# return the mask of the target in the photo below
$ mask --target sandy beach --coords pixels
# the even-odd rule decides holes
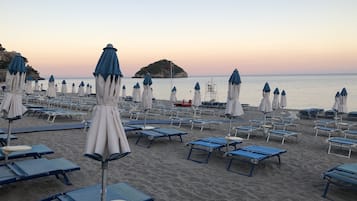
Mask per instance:
[[[127,134],[132,153],[121,159],[109,163],[108,184],[120,182],[126,182],[149,195],[158,201],[202,200],[217,201],[232,201],[241,200],[245,201],[266,200],[272,201],[283,200],[296,201],[309,200],[313,201],[324,200],[347,201],[357,200],[357,192],[339,188],[333,185],[331,186],[326,199],[321,197],[326,182],[322,178],[322,173],[328,169],[343,163],[357,163],[357,153],[353,151],[351,159],[327,154],[328,143],[326,143],[327,135],[320,135],[315,139],[313,128],[313,120],[298,120],[297,130],[302,133],[297,140],[288,138],[284,145],[281,144],[281,139],[273,138],[267,143],[262,135],[252,135],[250,140],[245,140],[240,146],[253,145],[263,145],[286,149],[287,153],[281,155],[282,162],[279,167],[276,158],[267,159],[255,169],[253,177],[244,176],[226,170],[228,159],[219,152],[214,152],[210,159],[208,164],[200,164],[186,159],[189,149],[186,143],[192,140],[210,136],[226,136],[228,124],[223,124],[219,126],[201,131],[195,127],[192,131],[188,125],[177,129],[186,131],[188,135],[183,136],[183,144],[177,139],[170,141],[166,139],[156,139],[150,148],[134,145],[137,137],[134,131]],[[100,163],[83,156],[86,137],[86,133],[79,129],[62,131],[40,132],[17,134],[18,140],[11,141],[13,145],[20,145],[45,144],[56,152],[44,157],[53,158],[63,157],[79,165],[82,169],[68,174],[73,185],[66,186],[54,177],[47,177],[14,183],[0,187],[0,201],[40,200],[54,194],[79,188],[99,183],[101,178]],[[49,125],[46,121],[37,117],[26,116],[12,124],[14,128]],[[244,121],[233,123],[233,127],[247,123],[248,119],[261,118],[263,114],[251,108],[242,117]],[[233,167],[248,171],[248,165],[234,163]],[[0,119],[0,128],[7,128],[7,121]],[[58,119],[55,123],[71,122],[64,119]],[[154,125],[162,127],[170,127],[170,125]],[[163,116],[157,116],[155,118],[167,119]],[[203,157],[203,155],[196,154],[195,157]]]

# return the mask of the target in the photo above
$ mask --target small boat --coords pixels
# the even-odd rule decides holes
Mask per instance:
[[[190,100],[187,102],[184,100],[181,101],[183,102],[176,102],[174,105],[178,107],[191,107],[192,105],[192,100]]]

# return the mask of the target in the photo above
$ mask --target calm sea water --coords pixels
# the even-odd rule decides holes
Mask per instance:
[[[281,92],[284,88],[287,94],[287,108],[296,109],[315,107],[326,109],[331,109],[334,102],[334,97],[337,91],[341,91],[342,87],[346,87],[348,94],[348,111],[357,111],[357,74],[349,75],[276,75],[278,76],[268,75],[257,76],[255,75],[241,76],[242,84],[241,83],[240,102],[255,106],[259,105],[262,95],[262,89],[265,83],[268,82],[273,92],[277,86]],[[209,100],[213,98],[220,102],[226,102],[229,75],[226,76],[196,77],[169,79],[153,79],[153,85],[152,85],[154,97],[158,99],[169,99],[172,86],[176,86],[177,90],[177,96],[178,100],[186,100],[193,99],[194,89],[195,82],[200,82],[201,90],[202,100]],[[68,86],[68,91],[70,91],[73,82],[77,89],[79,84],[82,80],[86,85],[88,83],[93,86],[93,92],[95,92],[95,82],[94,78],[55,78],[58,86],[61,86],[61,81],[65,79]],[[131,95],[134,84],[137,82],[142,86],[143,79],[123,78],[121,83],[126,86],[126,91],[127,95]],[[209,93],[207,86],[211,82],[217,94]],[[40,81],[46,90],[48,81]],[[271,91],[271,100],[273,95]]]

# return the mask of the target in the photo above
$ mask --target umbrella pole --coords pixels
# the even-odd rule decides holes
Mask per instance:
[[[231,131],[232,121],[232,117],[230,117],[229,126],[229,131],[228,136],[231,136]]]
[[[8,125],[8,132],[6,146],[10,146],[11,137],[9,136],[11,136],[12,128],[12,120],[9,120]],[[5,163],[7,163],[8,159],[8,154],[5,154]]]
[[[107,161],[102,161],[102,182],[101,186],[102,184],[101,197],[101,201],[106,201],[106,197],[107,189],[106,191],[107,179],[107,175],[108,165],[108,161],[106,160]]]
[[[144,128],[146,128],[146,122],[147,114],[148,110],[145,110],[144,119]]]

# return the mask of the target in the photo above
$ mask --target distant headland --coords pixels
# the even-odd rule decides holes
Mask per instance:
[[[137,71],[133,77],[134,78],[142,78],[144,77],[146,73],[150,73],[151,77],[154,78],[183,78],[188,77],[188,75],[186,71],[182,68],[173,63],[173,62],[166,59],[162,59],[162,60],[157,61],[145,67],[142,67],[138,72]]]
[[[8,66],[10,63],[12,59],[17,52],[13,51],[9,52],[10,51],[6,51],[6,49],[2,47],[1,43],[0,46],[0,82],[4,82],[6,78],[6,74],[8,70]],[[32,77],[34,81],[35,80],[42,80],[45,78],[40,77],[39,72],[36,70],[31,66],[27,64],[28,62],[27,58],[22,55],[24,57],[26,65],[27,70],[26,77]]]

